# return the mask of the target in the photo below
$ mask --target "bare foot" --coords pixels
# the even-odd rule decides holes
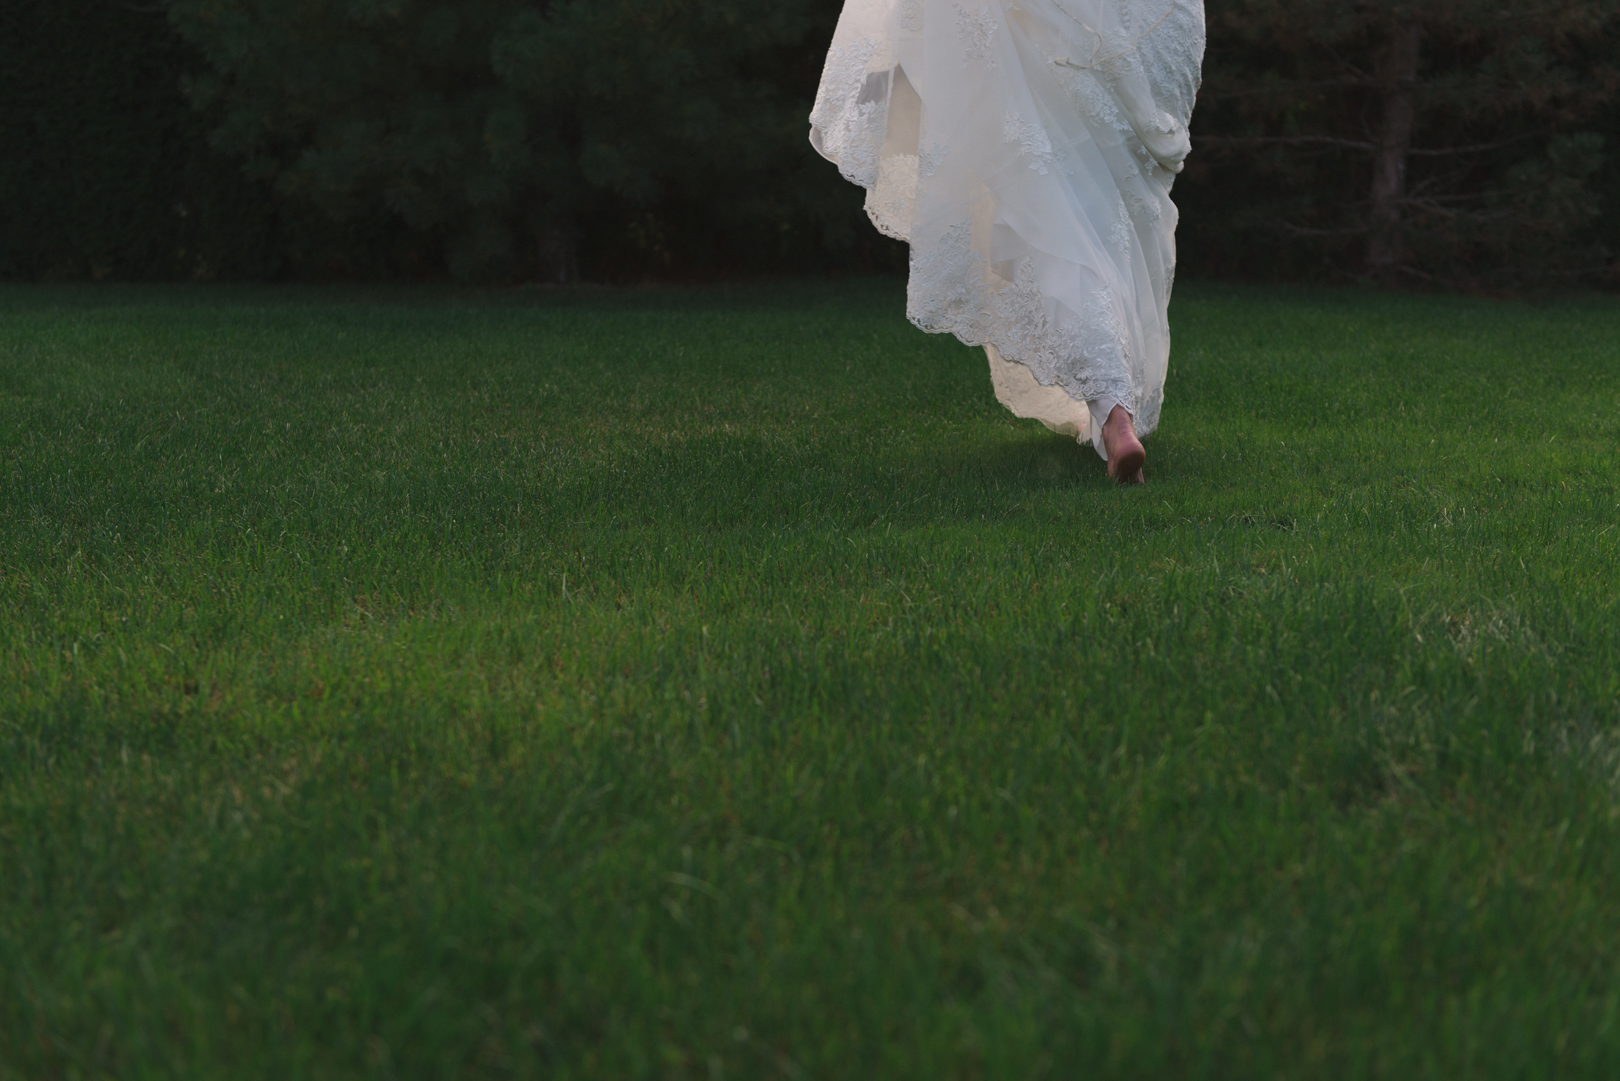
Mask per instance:
[[[1143,472],[1146,454],[1145,449],[1136,434],[1132,417],[1122,406],[1116,405],[1110,413],[1103,427],[1103,439],[1108,458],[1107,474],[1119,484],[1138,485],[1145,483]]]

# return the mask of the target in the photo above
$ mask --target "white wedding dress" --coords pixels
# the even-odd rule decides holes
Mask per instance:
[[[911,244],[908,316],[917,326],[987,348],[996,395],[1013,412],[1103,449],[1100,419],[1115,402],[1129,409],[1142,436],[1157,426],[1170,347],[1166,313],[1174,271],[1176,210],[1168,194],[1189,148],[1187,128],[1199,82],[1205,35],[1203,0],[845,0],[811,118],[813,146],[867,191],[866,210],[880,231]]]

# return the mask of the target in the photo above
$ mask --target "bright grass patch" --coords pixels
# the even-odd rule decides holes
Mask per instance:
[[[1145,489],[1114,489],[1096,456],[997,406],[982,353],[907,326],[900,286],[887,282],[738,289],[519,293],[7,288],[0,302],[0,1078],[542,1077],[546,1078],[1617,1077],[1620,1061],[1620,306],[1607,299],[1545,303],[1184,286],[1172,312],[1177,350]]]

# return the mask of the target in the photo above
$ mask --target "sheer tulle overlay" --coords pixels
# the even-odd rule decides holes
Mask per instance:
[[[1141,435],[1157,426],[1169,352],[1166,312],[1174,271],[1176,210],[1168,194],[1189,147],[1187,129],[1198,85],[1204,42],[1203,0],[846,0],[811,117],[813,145],[867,191],[867,214],[882,232],[911,244],[908,316],[917,326],[987,348],[997,397],[1014,412],[1104,449],[1086,401],[1112,398],[1132,412]]]

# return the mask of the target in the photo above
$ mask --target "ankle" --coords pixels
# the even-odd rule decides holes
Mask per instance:
[[[1105,441],[1112,437],[1116,439],[1126,436],[1135,438],[1134,420],[1130,413],[1121,405],[1115,405],[1104,422],[1103,429]]]

